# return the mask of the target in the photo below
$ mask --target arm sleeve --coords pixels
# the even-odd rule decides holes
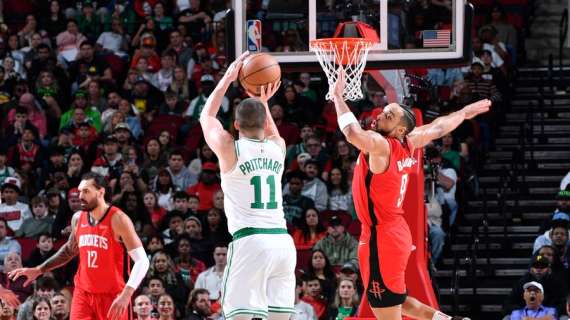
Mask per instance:
[[[139,247],[129,251],[129,255],[133,260],[135,262],[130,275],[128,281],[126,285],[131,287],[136,290],[144,278],[148,270],[150,264],[147,256],[143,248],[144,247]]]

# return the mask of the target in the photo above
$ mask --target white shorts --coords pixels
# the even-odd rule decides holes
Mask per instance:
[[[225,319],[229,319],[240,314],[246,314],[261,318],[267,318],[268,312],[283,313],[295,313],[294,305],[295,285],[296,250],[291,236],[282,229],[263,229],[247,228],[249,232],[244,237],[237,236],[243,229],[234,234],[234,240],[230,243],[228,251],[228,261],[222,281],[222,306]],[[282,230],[286,233],[272,234],[267,234],[262,230]]]

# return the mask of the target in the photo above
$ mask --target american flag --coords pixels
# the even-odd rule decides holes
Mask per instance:
[[[422,30],[423,46],[424,48],[428,48],[449,47],[450,45],[451,34],[450,30]]]

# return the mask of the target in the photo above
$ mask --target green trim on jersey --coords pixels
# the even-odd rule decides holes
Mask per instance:
[[[254,142],[263,143],[267,142],[267,138],[265,138],[262,140],[252,138],[244,137],[240,137],[240,139],[248,140],[249,141]]]
[[[224,315],[225,319],[228,319],[234,316],[241,314],[249,314],[261,316],[265,318],[269,317],[268,316],[268,312],[264,310],[257,309],[253,309],[239,308],[241,309],[236,309],[232,311],[226,315]]]
[[[235,241],[241,238],[256,234],[286,234],[288,233],[286,229],[280,228],[260,228],[246,227],[248,228],[244,228],[240,229],[233,234],[233,241]]]
[[[224,278],[223,276],[224,282],[222,288],[222,297],[220,301],[220,303],[223,307],[223,302],[225,298],[226,292],[226,287],[229,276],[231,266],[233,258],[234,251],[233,248],[233,243],[231,243],[230,242],[228,251],[230,251],[230,255],[228,261],[226,269],[224,271]]]
[[[269,312],[278,313],[296,313],[296,311],[294,308],[288,307],[282,307],[268,306],[268,308]]]
[[[237,140],[235,141],[234,142],[235,149],[236,153],[236,156],[239,157],[239,145]]]

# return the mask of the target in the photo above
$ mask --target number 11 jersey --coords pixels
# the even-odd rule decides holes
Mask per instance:
[[[285,150],[275,142],[266,139],[262,141],[242,137],[235,141],[235,149],[237,160],[235,167],[229,172],[221,174],[221,186],[224,193],[224,208],[228,222],[228,230],[232,234],[243,228],[286,228],[282,203],[282,194],[281,181],[284,169],[285,155]]]
[[[111,205],[100,221],[96,224],[91,223],[88,212],[82,211],[78,220],[75,232],[76,239],[79,249],[79,267],[74,279],[75,286],[89,293],[104,293],[115,294],[123,290],[125,283],[125,278],[128,274],[125,266],[128,259],[124,245],[115,239],[111,224],[112,216],[120,210]]]

